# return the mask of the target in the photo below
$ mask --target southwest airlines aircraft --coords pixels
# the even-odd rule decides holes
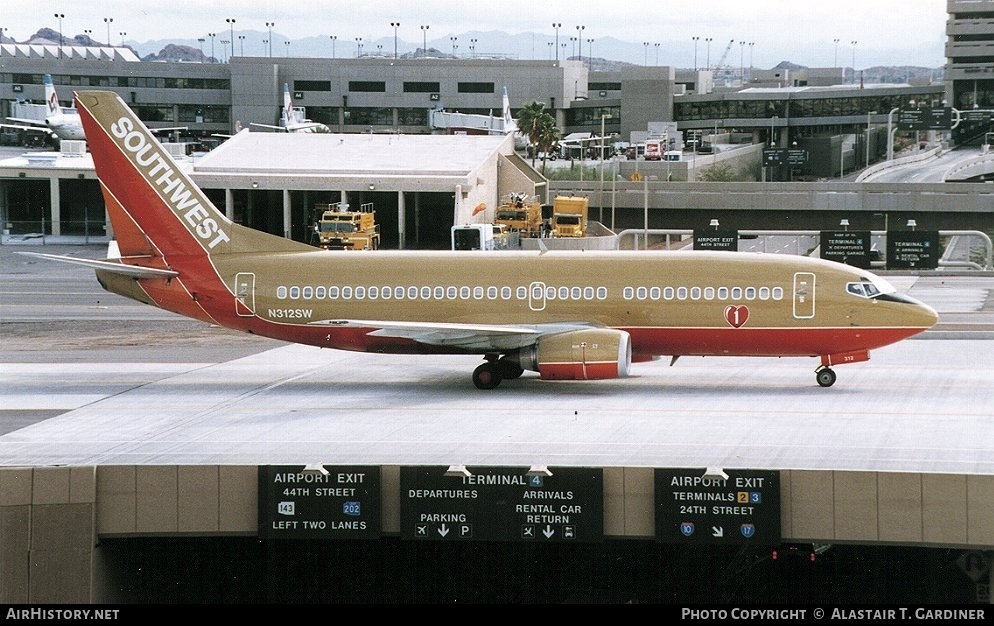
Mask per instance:
[[[83,90],[75,95],[116,238],[107,261],[55,258],[91,266],[105,289],[185,316],[263,336],[327,348],[374,353],[479,354],[483,360],[471,376],[478,389],[490,389],[531,369],[543,379],[606,379],[627,376],[632,363],[654,360],[662,355],[816,357],[816,382],[826,388],[836,381],[832,366],[868,360],[870,350],[919,334],[938,322],[934,309],[902,294],[873,273],[834,262],[788,255],[728,252],[612,251],[327,251],[236,224],[225,217],[184,173],[116,93]]]

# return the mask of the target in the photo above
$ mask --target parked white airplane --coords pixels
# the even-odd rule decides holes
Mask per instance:
[[[50,74],[45,74],[43,81],[47,108],[45,120],[15,117],[6,118],[20,124],[0,124],[0,126],[33,132],[45,132],[60,140],[85,140],[83,126],[77,109],[73,107],[65,107],[61,106]],[[186,127],[152,128],[153,133],[169,132],[177,130],[185,130]]]
[[[326,125],[306,118],[304,108],[293,106],[288,84],[284,82],[284,101],[283,110],[279,125],[272,125],[257,123],[252,123],[249,125],[287,132],[314,133],[330,133],[331,131]]]

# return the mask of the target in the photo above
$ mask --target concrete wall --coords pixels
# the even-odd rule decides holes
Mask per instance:
[[[0,603],[89,603],[99,596],[105,574],[95,549],[101,537],[255,535],[257,531],[258,468],[254,466],[169,466],[0,468]],[[784,540],[817,543],[857,543],[994,550],[994,476],[786,470],[781,471],[781,534]],[[604,535],[610,538],[653,539],[655,531],[654,469],[612,467],[603,469]],[[400,467],[381,467],[381,530],[386,536],[400,533]]]

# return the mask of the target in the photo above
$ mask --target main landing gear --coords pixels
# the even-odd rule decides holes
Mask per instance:
[[[519,364],[505,357],[499,357],[495,355],[486,355],[486,361],[475,369],[472,376],[474,385],[479,389],[487,390],[496,388],[503,379],[515,379],[521,376],[524,370]]]
[[[830,387],[836,382],[836,373],[830,368],[826,366],[821,366],[816,369],[816,380],[819,385],[823,387]]]

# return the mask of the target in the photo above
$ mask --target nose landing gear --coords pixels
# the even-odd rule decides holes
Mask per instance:
[[[835,382],[837,377],[835,371],[826,366],[820,366],[816,371],[816,380],[819,385],[823,387],[831,387]]]

